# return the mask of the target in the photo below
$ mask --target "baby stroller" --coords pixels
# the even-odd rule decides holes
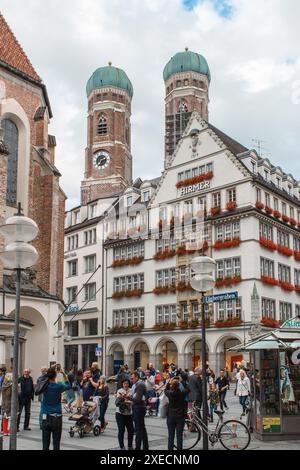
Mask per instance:
[[[146,410],[146,416],[153,416],[158,414],[158,402],[160,394],[156,394],[156,396],[154,397],[150,397],[147,399]]]
[[[84,402],[80,408],[77,408],[77,413],[72,414],[69,418],[69,421],[75,421],[74,425],[70,427],[69,434],[72,439],[75,435],[77,432],[79,436],[81,438],[92,431],[95,437],[100,435],[100,426],[95,424],[99,417],[99,397],[93,397],[93,401]]]

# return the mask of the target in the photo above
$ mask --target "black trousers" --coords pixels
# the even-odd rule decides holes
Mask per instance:
[[[119,445],[121,449],[124,449],[124,439],[125,431],[127,428],[128,440],[128,447],[131,448],[133,447],[133,439],[134,433],[133,420],[132,415],[123,415],[120,413],[116,413],[116,420],[118,428],[118,437]]]
[[[25,409],[24,428],[24,429],[29,427],[30,420],[31,406],[31,398],[20,398],[19,396],[19,406],[17,423],[17,427],[19,430],[20,424],[21,416],[23,409],[24,407]]]
[[[183,434],[185,422],[185,417],[181,416],[169,415],[167,419],[168,433],[168,450],[174,451],[174,448],[175,433],[176,431],[177,447],[178,450],[182,450],[183,446]]]
[[[135,428],[136,438],[136,450],[141,450],[141,446],[143,443],[143,450],[148,450],[149,448],[147,431],[145,426],[145,422],[146,408],[142,407],[140,408],[133,408],[133,419]]]
[[[43,450],[49,450],[50,446],[51,438],[52,434],[53,446],[53,450],[60,450],[60,444],[62,432],[62,416],[55,417],[47,415],[47,419],[43,420],[42,427],[42,434]]]
[[[227,390],[226,390],[222,392],[220,392],[220,405],[222,412],[223,410],[225,405],[226,408],[227,406],[227,405],[225,401]]]
[[[101,424],[101,428],[104,428],[105,426],[105,416],[107,409],[108,405],[108,401],[106,400],[102,401],[101,400],[99,407],[99,420]]]

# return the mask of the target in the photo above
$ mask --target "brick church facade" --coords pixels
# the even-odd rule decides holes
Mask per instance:
[[[52,111],[46,87],[23,50],[3,16],[0,13],[0,114],[1,118],[0,175],[1,184],[0,193],[0,216],[2,222],[16,212],[17,203],[20,202],[25,215],[35,220],[39,228],[39,235],[33,243],[40,254],[37,265],[23,274],[22,289],[21,316],[23,320],[22,330],[24,335],[21,354],[21,365],[31,367],[36,374],[40,366],[58,360],[57,351],[59,341],[55,341],[54,322],[63,309],[62,296],[64,236],[64,217],[66,197],[59,184],[61,175],[55,164],[55,154],[56,140],[54,136],[48,134],[48,126],[52,117]],[[6,332],[0,343],[0,363],[11,366],[10,339],[12,324],[14,305],[14,274],[0,267],[0,293],[3,297],[0,325],[0,338]],[[33,352],[28,347],[29,340],[39,337],[43,338],[43,344],[37,340],[35,347],[40,344],[41,348],[39,359],[43,364],[36,362]]]

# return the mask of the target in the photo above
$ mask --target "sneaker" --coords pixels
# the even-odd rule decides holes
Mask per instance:
[[[225,406],[226,411],[230,410],[229,409],[228,406]]]
[[[28,427],[23,429],[25,430],[23,431],[31,431],[32,429]]]

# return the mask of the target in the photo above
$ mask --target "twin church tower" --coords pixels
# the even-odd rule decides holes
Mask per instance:
[[[133,85],[124,71],[113,66],[110,62],[108,66],[97,69],[90,78],[87,84],[88,112],[88,122],[87,145],[85,161],[85,176],[81,186],[81,200],[82,206],[101,197],[108,197],[121,192],[132,184],[131,124],[131,105],[133,94]],[[210,73],[206,59],[199,54],[190,51],[186,48],[184,52],[177,53],[166,65],[163,73],[165,85],[165,167],[184,131],[193,111],[197,111],[203,119],[208,120],[208,113]]]

